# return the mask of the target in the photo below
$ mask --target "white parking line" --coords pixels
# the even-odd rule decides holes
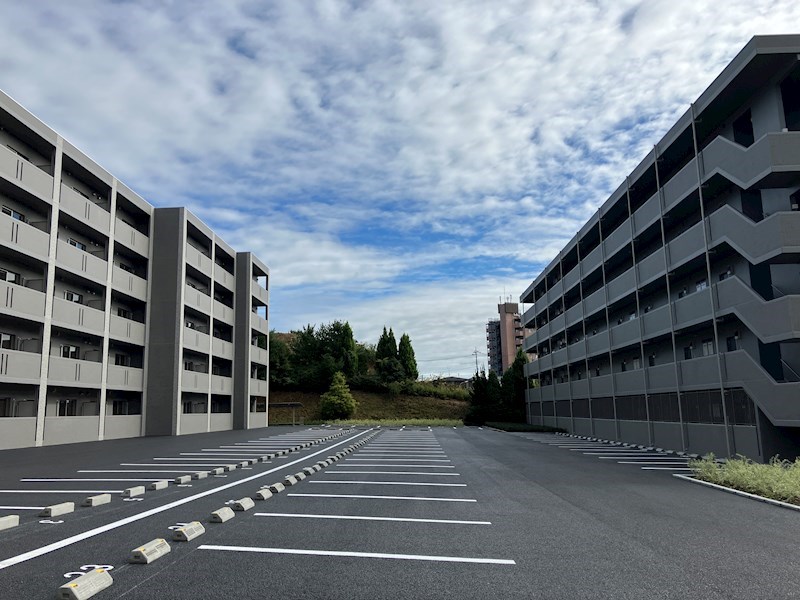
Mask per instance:
[[[173,473],[186,473],[187,469],[165,470],[139,470],[135,469],[133,470],[80,470],[76,472],[81,473],[162,473],[166,474]],[[154,466],[160,466],[159,464]],[[198,466],[197,464],[192,466]]]
[[[597,456],[595,457],[601,460],[614,460],[622,458],[640,459],[657,460],[680,460],[677,458],[669,455],[647,454],[618,454],[616,455],[607,455]]]
[[[445,454],[445,451],[421,450],[383,450],[369,449],[365,448],[359,453],[366,454],[364,453],[385,454],[419,454],[423,455],[434,454]]]
[[[306,514],[286,513],[254,513],[254,516],[261,517],[311,518],[324,519],[358,520],[377,521],[406,522],[429,523],[456,524],[485,525],[491,525],[491,522],[487,521],[454,520],[436,519],[410,518],[343,515]]]
[[[367,460],[376,461],[378,460],[385,461],[411,460],[421,462],[452,462],[447,459],[434,459],[414,458],[410,457],[400,458],[370,457],[369,459],[365,459],[349,458],[345,460],[354,461],[365,461]]]
[[[658,470],[681,471],[693,471],[693,469],[686,467],[687,468],[681,467],[649,467],[641,467],[642,470]]]
[[[45,507],[18,506],[17,506],[0,506],[0,510],[43,510]]]
[[[124,490],[71,490],[52,489],[48,490],[0,490],[0,493],[13,494],[47,494],[70,493],[93,493],[97,494],[102,493],[122,493]],[[0,561],[0,568],[3,568],[3,563]]]
[[[669,465],[681,465],[686,466],[687,462],[673,462],[675,463],[667,462],[659,462],[637,461],[618,461],[618,464],[643,465],[649,465],[653,466],[658,465],[664,466]]]
[[[405,475],[414,475],[437,476],[460,476],[460,473],[449,473],[427,472],[396,471],[357,471],[332,469],[333,470],[327,470],[322,473],[327,474],[382,474]]]
[[[177,463],[173,464],[169,463],[120,463],[120,466],[137,466],[160,467],[185,467],[190,470],[194,467],[216,467],[228,464],[224,461],[216,463]],[[186,470],[184,468],[180,471],[172,471],[175,472],[182,472]],[[135,471],[138,472],[147,472],[145,471]],[[152,472],[158,472],[157,470]]]
[[[452,465],[434,465],[412,464],[387,464],[348,464],[348,468],[353,467],[376,467],[387,468],[391,467],[406,468],[456,468]]]
[[[474,499],[445,498],[425,497],[392,496],[378,495],[358,495],[336,494],[318,494],[296,493],[289,493],[288,496],[299,497],[343,498],[376,499],[405,500],[432,501],[451,502],[462,502],[475,503],[478,501]]]
[[[409,486],[421,486],[444,487],[467,487],[467,484],[459,483],[439,483],[417,482],[397,482],[375,481],[358,481],[336,480],[328,480],[324,481],[318,480],[313,480],[309,483],[316,484],[350,484],[373,485],[386,485]]]
[[[82,478],[26,478],[24,479],[20,479],[20,482],[102,482],[125,482],[148,481],[158,481],[162,478]]]
[[[207,550],[278,554],[321,556],[328,556],[387,559],[464,563],[510,565],[516,564],[513,560],[501,559],[464,557],[438,556],[357,552],[310,550],[279,548],[266,548],[235,546],[202,545],[198,549]]]

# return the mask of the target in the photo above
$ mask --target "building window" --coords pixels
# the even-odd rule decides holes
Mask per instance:
[[[656,355],[654,354],[650,354],[648,358],[648,363],[649,367],[654,367],[656,364]]]
[[[72,189],[76,192],[82,196],[87,199],[89,199],[89,196],[84,192],[80,189],[74,186],[72,186]]]
[[[733,272],[732,268],[729,266],[725,272],[719,274],[719,281],[723,281],[728,278],[732,276]]]
[[[194,365],[193,361],[184,361],[184,370],[191,371],[195,370],[194,369]]]
[[[134,268],[131,266],[125,263],[119,262],[118,265],[120,269],[129,273],[134,273]]]
[[[696,282],[696,291],[701,291],[707,289],[708,285],[707,280],[703,279]]]
[[[130,320],[134,319],[133,318],[132,312],[126,308],[118,307],[117,310],[117,315],[120,317]]]
[[[634,320],[636,317],[636,312],[634,311],[630,313],[629,316],[628,320]]]
[[[16,335],[13,334],[0,332],[0,348],[12,350],[16,350]]]
[[[600,367],[596,367],[595,370],[595,374],[598,378],[601,374],[601,369]]]
[[[190,329],[195,329],[195,325],[192,321],[186,320],[185,323],[186,327]]]
[[[63,293],[64,299],[70,302],[82,303],[83,299],[83,295],[66,289]]]
[[[80,349],[77,345],[60,345],[60,356],[66,358],[79,359]]]
[[[688,288],[686,287],[683,288],[683,289],[679,291],[678,296],[679,299],[684,297],[686,296],[688,292]]]
[[[702,356],[709,356],[714,354],[714,343],[712,339],[707,339],[702,341]]]
[[[728,352],[732,352],[738,350],[740,345],[738,343],[739,335],[737,331],[734,335],[726,338],[726,344]]]
[[[125,354],[115,353],[115,366],[122,366],[129,367],[131,362],[130,356]]]
[[[632,359],[632,367],[635,371],[641,368],[641,362],[639,357],[636,357]]]
[[[17,284],[22,286],[22,280],[21,275],[17,273],[0,267],[0,281],[4,281]]]
[[[77,248],[84,251],[87,249],[86,244],[72,238],[68,238],[68,244]]]
[[[58,401],[57,416],[76,416],[76,409],[77,401],[74,399],[63,399]]]
[[[2,208],[2,212],[7,215],[16,220],[23,222],[27,222],[27,219],[25,215],[7,206],[3,205]]]
[[[626,372],[627,370],[627,365],[626,361],[623,360],[621,363],[621,372]]]
[[[684,360],[688,360],[692,359],[692,352],[693,348],[691,345],[689,346],[684,347]]]

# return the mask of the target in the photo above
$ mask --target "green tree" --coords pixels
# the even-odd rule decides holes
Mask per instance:
[[[380,378],[383,383],[390,383],[402,381],[406,379],[406,374],[400,361],[395,357],[389,357],[391,358],[378,359],[376,362],[376,369]]]
[[[348,377],[353,377],[358,371],[358,358],[356,350],[356,345],[351,327],[348,322],[335,321],[327,325],[321,325],[317,332],[317,337],[322,355],[330,355],[337,367]]]
[[[380,360],[392,358],[397,358],[397,344],[392,329],[389,329],[388,334],[385,325],[383,331],[379,339],[376,349],[376,359]]]
[[[376,349],[375,345],[369,344],[362,344],[358,343],[356,347],[358,374],[361,375],[367,375],[375,371],[376,353]]]
[[[297,386],[302,389],[315,390],[323,390],[328,384],[330,379],[320,375],[320,345],[316,335],[315,326],[309,325],[299,331],[293,331],[293,337],[291,345],[292,355],[292,377]]]
[[[525,400],[526,386],[526,378],[524,372],[525,364],[528,362],[526,353],[521,349],[519,349],[512,364],[504,373],[502,379],[502,406],[498,416],[501,420],[506,420],[512,422],[525,422],[526,418]]]
[[[407,334],[403,333],[400,339],[398,350],[398,358],[405,374],[406,378],[415,381],[418,379],[419,375],[415,355],[410,338]]]
[[[273,329],[269,333],[269,372],[270,384],[279,387],[291,387],[294,383],[292,369],[292,353],[289,344],[279,337]]]
[[[355,411],[357,407],[357,403],[355,399],[352,395],[348,386],[344,375],[341,371],[337,371],[334,375],[328,391],[321,396],[320,401],[320,409],[321,417],[326,420],[341,419],[350,417]]]

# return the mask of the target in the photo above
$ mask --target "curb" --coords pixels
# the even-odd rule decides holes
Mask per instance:
[[[796,511],[800,511],[800,506],[761,496],[725,486],[697,479],[687,475],[677,474],[673,474],[674,477],[687,481],[716,489],[740,496]]]

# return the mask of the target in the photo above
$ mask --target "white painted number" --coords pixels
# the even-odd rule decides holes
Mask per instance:
[[[65,573],[64,577],[68,579],[75,577],[81,576],[90,571],[97,569],[102,569],[106,571],[114,570],[114,565],[87,564],[89,565],[82,565],[79,571],[74,571]]]
[[[44,524],[60,524],[64,522],[63,520],[57,520],[43,519],[45,520],[40,520],[39,523]]]

